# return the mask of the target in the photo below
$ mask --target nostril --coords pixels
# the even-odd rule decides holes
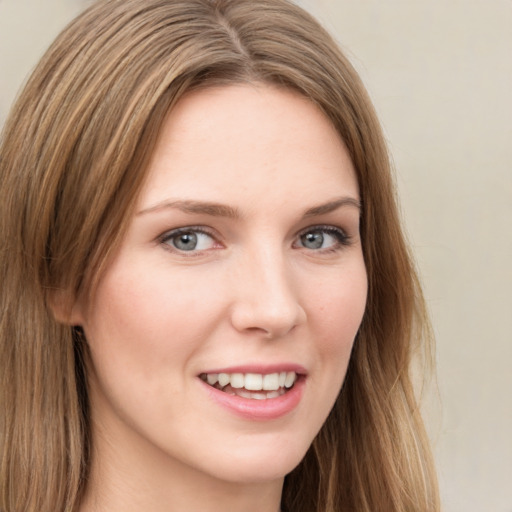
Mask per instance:
[[[275,244],[265,245],[262,249],[261,245],[252,246],[252,251],[248,252],[244,261],[237,269],[237,278],[233,283],[233,298],[231,316],[233,325],[238,331],[261,336],[267,339],[272,339],[284,336],[293,330],[305,321],[306,315],[301,303],[297,288],[297,277],[293,274],[285,255],[279,250],[275,250]]]
[[[293,331],[295,328],[305,322],[306,316],[304,309],[296,302],[285,307],[287,308],[269,308],[264,304],[253,305],[249,304],[237,304],[232,313],[232,324],[238,331],[260,336],[266,339],[275,339],[286,335]]]

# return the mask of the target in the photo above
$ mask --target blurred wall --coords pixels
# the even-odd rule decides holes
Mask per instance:
[[[20,87],[45,50],[68,21],[82,10],[86,2],[82,0],[0,0],[0,126],[3,124],[11,104]]]
[[[394,159],[405,221],[418,261],[437,338],[439,400],[427,403],[429,429],[437,458],[445,512],[512,512],[512,371],[509,364],[512,359],[512,0],[310,0],[302,1],[321,19],[347,51],[369,88],[385,130]]]
[[[345,49],[366,82],[384,127],[395,162],[405,221],[418,260],[438,341],[438,366],[439,400],[428,400],[425,408],[437,458],[445,512],[512,512],[512,352],[512,0],[304,0],[299,3],[318,16]],[[0,0],[0,126],[20,85],[59,29],[86,4],[78,0]]]

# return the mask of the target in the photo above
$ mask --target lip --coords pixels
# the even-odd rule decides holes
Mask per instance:
[[[278,419],[292,412],[299,404],[304,392],[306,381],[306,370],[302,366],[294,364],[282,364],[278,365],[252,365],[236,366],[212,370],[203,373],[258,373],[265,374],[294,371],[298,376],[294,385],[281,396],[262,400],[250,399],[228,394],[209,385],[198,377],[200,383],[205,391],[214,402],[239,417],[253,421],[268,421]]]
[[[265,375],[267,374],[285,372],[294,372],[298,375],[306,375],[307,371],[303,366],[296,364],[290,363],[288,364],[283,364],[261,365],[255,364],[235,366],[211,369],[201,372],[206,374],[219,373],[257,373]]]

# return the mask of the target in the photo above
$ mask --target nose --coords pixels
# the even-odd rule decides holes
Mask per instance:
[[[306,313],[300,302],[298,295],[298,283],[294,279],[281,254],[269,253],[259,255],[252,253],[233,276],[236,282],[232,284],[235,295],[232,307],[231,318],[232,324],[239,332],[257,334],[267,339],[274,339],[283,337],[306,320]]]

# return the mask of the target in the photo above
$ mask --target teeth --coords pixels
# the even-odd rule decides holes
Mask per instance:
[[[286,375],[285,383],[285,387],[287,388],[291,388],[293,385],[296,379],[296,375],[295,372],[288,372]]]
[[[236,394],[241,397],[246,398],[252,398],[252,393],[248,391],[246,391],[242,389],[243,390],[238,390]]]
[[[263,375],[262,384],[262,388],[263,390],[272,391],[279,389],[279,374],[275,373],[271,374],[268,374],[264,376]]]
[[[243,398],[252,399],[263,400],[267,399],[276,398],[284,394],[285,392],[284,387],[277,391],[263,392],[254,392],[248,391],[242,388],[235,390],[237,392],[230,392],[229,394],[238,396]]]
[[[249,393],[256,391],[278,392],[282,388],[291,388],[297,379],[297,374],[294,372],[281,372],[279,373],[266,374],[246,373],[248,374],[236,373],[231,374],[223,373],[218,373],[204,374],[200,377],[210,385],[222,389],[228,385],[237,390],[243,390],[235,394],[240,396],[244,396],[243,388],[251,395],[246,398],[273,398],[272,393]]]
[[[245,383],[244,375],[241,373],[234,373],[236,374],[232,374],[230,378],[230,382],[232,387],[238,389],[243,388]]]
[[[207,374],[206,378],[208,383],[208,384],[212,385],[212,386],[218,382],[218,374]],[[284,383],[283,384],[284,386]]]
[[[263,386],[263,376],[260,374],[255,374],[249,373],[245,375],[245,381],[244,385],[245,389],[252,391],[255,391],[262,390]]]
[[[218,381],[220,386],[223,387],[230,383],[230,375],[229,375],[225,373],[220,373],[218,376]]]

